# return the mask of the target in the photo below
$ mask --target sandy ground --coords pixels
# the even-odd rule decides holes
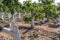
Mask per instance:
[[[59,35],[60,27],[56,28],[50,28],[46,25],[41,25],[43,26],[37,25],[36,24],[35,28],[30,30],[25,33],[26,34],[22,34],[27,30],[28,30],[28,27],[29,29],[31,24],[29,24],[25,23],[27,24],[23,23],[17,22],[17,24],[19,27],[20,28],[19,33],[21,36],[22,40],[59,40]],[[13,37],[9,34],[2,32],[0,32],[0,40],[13,40]]]
[[[28,30],[28,28],[30,28],[31,27],[31,24],[25,23],[24,22],[18,22],[16,23],[18,26],[19,27],[19,33],[21,35],[22,40],[59,40],[60,27],[57,28],[50,28],[50,27],[48,27],[48,25],[47,25],[48,23],[41,26],[40,25],[35,25],[35,28],[34,29]],[[14,40],[14,38],[12,37],[12,35],[3,32],[0,32],[0,40]],[[6,23],[0,23],[0,26],[2,26],[2,27],[6,25]],[[13,22],[11,23],[13,25]],[[12,28],[12,26],[10,28]],[[28,30],[28,31],[27,30]],[[27,32],[26,31],[27,31]]]

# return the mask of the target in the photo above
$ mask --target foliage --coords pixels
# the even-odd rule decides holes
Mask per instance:
[[[0,18],[0,24],[2,22],[2,18],[1,16]],[[0,17],[1,15],[1,14],[0,12]]]
[[[20,12],[24,13],[25,17],[24,15],[24,20],[28,22],[29,20],[30,22],[33,16],[35,19],[41,19],[46,17],[47,19],[51,18],[55,19],[53,18],[57,18],[60,13],[60,4],[57,5],[59,6],[54,5],[55,0],[38,0],[39,2],[38,3],[34,2],[32,4],[32,0],[27,0],[23,2],[23,4],[19,2],[17,1],[19,0],[0,0],[0,11],[3,11],[7,13],[11,13],[12,15],[16,12]],[[26,14],[26,15],[25,16],[25,14]]]

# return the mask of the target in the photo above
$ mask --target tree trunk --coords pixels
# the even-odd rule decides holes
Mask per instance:
[[[5,15],[3,11],[2,13],[2,19],[4,23],[4,21]]]
[[[12,17],[11,13],[8,13],[8,18],[11,18]]]
[[[14,14],[13,17],[14,25],[16,22],[16,17],[15,19],[16,14]]]
[[[60,25],[60,18],[58,18],[56,24],[59,25]]]
[[[10,12],[8,15],[8,23],[11,27],[12,16]]]
[[[19,20],[21,21],[22,20],[21,13],[19,13]]]
[[[35,25],[34,22],[35,18],[33,16],[31,26],[33,29]]]
[[[16,14],[14,14],[13,17],[14,24],[13,25],[12,30],[16,33],[14,37],[14,40],[21,40],[21,36],[19,36],[18,30],[20,29],[17,28],[16,21],[16,17],[15,19]]]

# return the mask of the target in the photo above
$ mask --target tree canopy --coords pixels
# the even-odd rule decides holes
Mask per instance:
[[[29,19],[31,19],[31,16],[35,18],[36,19],[41,19],[46,17],[47,19],[51,17],[52,18],[53,18],[57,17],[60,13],[59,10],[60,12],[60,4],[57,5],[59,6],[54,5],[55,0],[38,0],[38,4],[37,2],[33,2],[32,4],[32,0],[27,0],[22,3],[21,3],[17,0],[0,0],[0,11],[6,12],[7,13],[11,13],[12,15],[16,12],[20,12],[24,13],[25,17]],[[25,16],[25,14],[26,14],[26,15]]]

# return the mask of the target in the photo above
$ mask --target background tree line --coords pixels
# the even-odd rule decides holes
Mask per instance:
[[[60,15],[60,4],[59,2],[57,6],[55,5],[54,4],[55,0],[38,0],[38,3],[34,2],[32,4],[32,0],[27,0],[22,3],[19,2],[19,0],[0,0],[0,13],[1,17],[2,16],[4,15],[1,15],[2,13],[5,14],[10,14],[11,13],[13,17],[13,14],[17,13],[22,14],[24,14],[24,20],[27,22],[31,22],[32,20],[41,19],[47,18],[48,22],[50,18],[51,18],[55,19],[59,17],[57,16]],[[0,21],[2,21],[2,17],[1,18],[0,16]]]

